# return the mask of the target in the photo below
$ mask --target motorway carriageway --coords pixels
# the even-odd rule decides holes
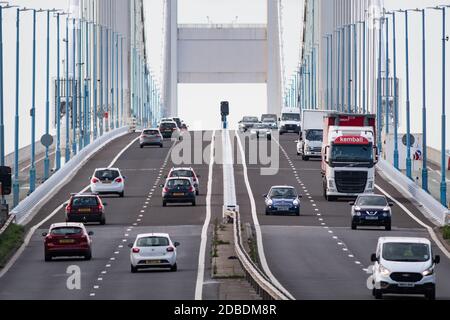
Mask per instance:
[[[276,176],[261,176],[260,171],[262,165],[247,165],[249,187],[245,182],[245,173],[243,165],[235,165],[235,176],[238,202],[243,222],[254,223],[250,198],[247,191],[250,186],[256,205],[256,215],[261,228],[265,256],[270,270],[274,276],[291,295],[300,300],[321,299],[374,299],[366,285],[369,275],[366,270],[371,264],[370,255],[375,252],[378,238],[384,236],[406,236],[430,238],[428,231],[409,215],[399,204],[425,224],[432,226],[421,212],[379,175],[376,176],[377,193],[385,192],[398,202],[393,208],[392,232],[388,232],[381,228],[368,228],[360,227],[354,232],[350,227],[350,208],[348,201],[328,202],[323,198],[320,160],[303,161],[296,154],[296,135],[282,135],[276,142],[280,147],[280,169]],[[273,185],[293,185],[302,196],[301,217],[287,216],[266,216],[263,197]],[[442,259],[437,268],[437,299],[450,299],[450,261],[433,241],[434,254],[440,254]],[[241,145],[249,144],[240,133]],[[246,151],[246,163],[249,163],[249,155]]]
[[[163,208],[160,187],[173,164],[171,158],[172,142],[166,139],[164,148],[152,147],[140,149],[136,134],[129,134],[113,141],[90,159],[87,163],[63,189],[45,205],[27,227],[38,226],[28,245],[6,274],[0,280],[0,300],[11,299],[65,299],[69,300],[84,299],[148,299],[153,300],[180,299],[194,300],[196,293],[196,287],[203,289],[203,279],[207,283],[202,291],[197,288],[197,294],[214,299],[218,293],[216,289],[217,285],[210,280],[209,250],[206,250],[204,278],[198,279],[199,256],[202,229],[205,222],[207,210],[206,202],[208,178],[211,173],[215,182],[210,184],[211,221],[222,216],[222,167],[218,165],[209,166],[207,162],[192,166],[201,177],[201,193],[197,200],[197,206],[173,205]],[[68,200],[70,194],[85,189],[95,168],[108,166],[117,157],[113,167],[118,167],[126,177],[125,199],[114,196],[102,197],[107,204],[106,211],[106,226],[88,225],[87,230],[94,231],[93,242],[93,259],[89,261],[77,260],[56,260],[46,264],[43,259],[44,252],[42,232],[47,231],[51,223],[64,222],[64,209],[61,205]],[[149,232],[168,232],[174,241],[179,241],[181,245],[178,250],[178,272],[152,271],[131,274],[128,244],[133,242],[137,234]],[[72,265],[80,266],[81,270],[81,290],[67,290],[66,283],[69,276],[65,271]],[[220,132],[216,137],[216,147],[221,148]],[[212,132],[205,132],[206,140],[211,140]],[[203,149],[210,144],[210,141],[203,141]]]
[[[197,207],[179,205],[162,208],[160,184],[164,183],[164,177],[173,165],[171,154],[172,143],[167,140],[164,148],[139,148],[136,134],[129,134],[114,141],[91,158],[66,186],[44,206],[27,227],[36,229],[24,251],[0,279],[0,299],[148,299],[152,300],[197,299],[218,299],[218,284],[210,279],[210,244],[213,221],[222,217],[223,194],[222,167],[219,163],[210,165],[206,162],[192,166],[201,177],[201,194],[197,199]],[[276,176],[260,176],[261,165],[248,165],[247,176],[242,164],[235,164],[236,193],[243,221],[254,225],[257,217],[261,229],[264,251],[263,261],[267,261],[265,269],[296,299],[373,299],[366,285],[367,274],[365,270],[370,264],[370,254],[374,252],[378,236],[418,236],[429,237],[427,230],[412,218],[397,203],[393,210],[393,231],[389,232],[376,228],[351,231],[350,226],[350,207],[346,201],[326,202],[322,197],[320,161],[303,162],[295,155],[295,135],[280,136],[280,170]],[[107,226],[88,225],[88,229],[94,232],[93,261],[63,260],[45,263],[43,259],[43,239],[41,235],[52,223],[64,221],[64,211],[61,205],[66,201],[71,193],[85,189],[95,168],[109,166],[113,160],[113,167],[119,167],[127,178],[125,198],[105,197],[107,204]],[[136,234],[148,232],[169,232],[173,240],[181,242],[178,252],[178,273],[150,271],[131,275],[128,244],[134,241]],[[303,196],[301,217],[265,216],[263,196],[271,186],[279,184],[295,186]],[[442,262],[437,268],[437,299],[450,299],[450,263],[444,254],[434,245],[435,254],[442,254]],[[377,184],[425,224],[431,225],[414,206],[378,175]],[[71,264],[81,267],[81,290],[67,290],[66,283],[68,276],[66,270]],[[217,158],[221,159],[221,132],[204,132],[209,139],[214,133]],[[191,147],[202,142],[204,150],[211,141],[195,142]],[[239,148],[235,148],[235,159],[240,154]],[[250,200],[255,202],[254,213]]]

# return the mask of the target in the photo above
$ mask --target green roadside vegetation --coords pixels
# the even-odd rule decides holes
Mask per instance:
[[[24,234],[25,232],[23,227],[15,224],[11,224],[8,228],[0,237],[0,269],[3,268],[14,253],[22,244],[24,239]]]

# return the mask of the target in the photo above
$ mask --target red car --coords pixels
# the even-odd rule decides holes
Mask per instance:
[[[45,238],[44,244],[45,250],[45,261],[51,261],[55,257],[84,257],[85,260],[90,260],[92,257],[92,241],[90,237],[94,232],[87,232],[83,224],[79,223],[59,223],[51,225],[48,233],[46,232],[42,234]]]
[[[96,194],[73,194],[70,199],[65,209],[66,215],[66,222],[77,222],[86,223],[97,222],[101,224],[101,225],[105,225],[106,221],[105,214],[105,207],[107,204],[102,202],[101,198]]]

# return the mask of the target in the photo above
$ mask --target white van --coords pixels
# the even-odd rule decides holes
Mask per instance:
[[[299,134],[301,130],[301,126],[300,119],[301,121],[300,113],[300,109],[298,108],[290,108],[286,107],[282,109],[281,117],[279,120],[279,134],[282,135],[286,133],[292,133]]]
[[[383,237],[378,240],[376,253],[371,255],[371,260],[374,264],[372,274],[374,288],[373,289],[373,294],[376,299],[382,299],[383,294],[417,294],[424,295],[429,300],[435,300],[435,281],[436,283],[435,268],[440,261],[440,256],[433,256],[430,240],[423,238],[389,237]]]

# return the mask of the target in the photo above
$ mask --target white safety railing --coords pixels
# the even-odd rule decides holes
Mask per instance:
[[[405,195],[411,199],[413,199],[421,204],[424,210],[424,214],[431,220],[440,226],[447,225],[450,221],[449,219],[450,215],[450,210],[445,207],[438,201],[425,191],[413,181],[408,178],[408,177],[398,170],[385,160],[380,160],[377,166],[380,172],[388,178],[393,185]]]
[[[46,181],[41,185],[29,196],[20,202],[18,206],[13,209],[11,213],[15,218],[18,224],[24,225],[32,219],[47,201],[57,193],[83,166],[91,157],[108,143],[117,138],[128,133],[128,126],[126,126],[109,132],[100,137],[82,150]]]

